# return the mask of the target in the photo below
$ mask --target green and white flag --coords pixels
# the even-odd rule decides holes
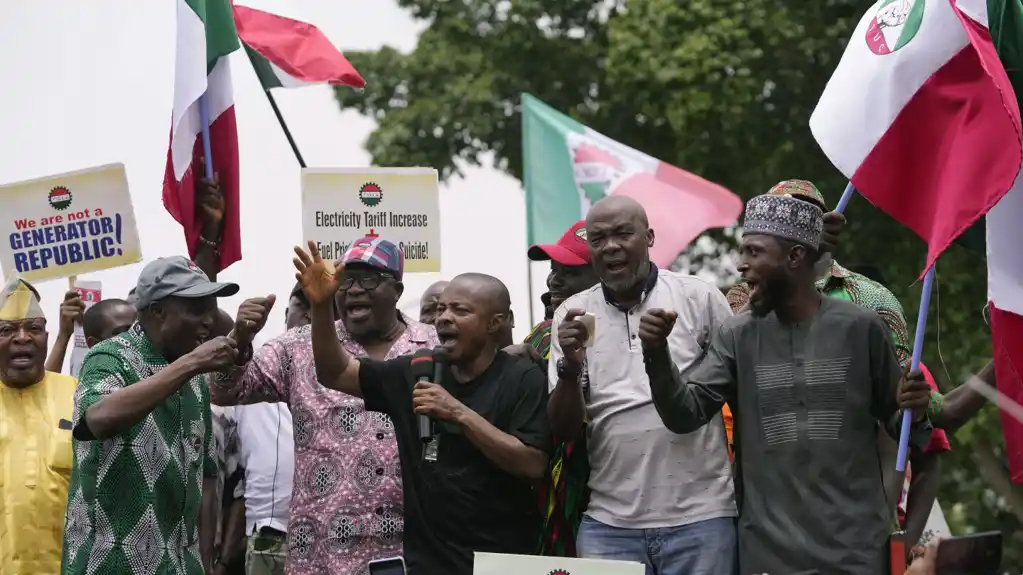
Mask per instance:
[[[741,199],[723,187],[668,164],[598,133],[527,94],[522,95],[524,181],[528,227],[527,238],[530,244],[553,243],[573,224],[584,217],[591,206],[605,196],[617,194],[633,197],[645,208],[656,238],[650,257],[657,265],[667,267],[698,236],[707,229],[731,225],[738,219],[743,207]]]

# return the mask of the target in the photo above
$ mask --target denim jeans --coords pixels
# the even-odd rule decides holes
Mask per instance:
[[[631,561],[644,563],[646,575],[734,575],[737,569],[736,519],[730,517],[713,519],[678,527],[643,529],[616,528],[602,523],[588,516],[584,516],[577,537],[577,546],[579,557],[586,558]]]

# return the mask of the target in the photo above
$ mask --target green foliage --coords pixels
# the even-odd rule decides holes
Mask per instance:
[[[811,178],[834,204],[847,183],[818,149],[808,129],[808,119],[866,4],[851,0],[689,0],[643,0],[594,2],[590,0],[399,0],[402,6],[430,23],[411,55],[389,49],[348,55],[370,86],[361,94],[342,88],[336,93],[341,107],[357,109],[380,123],[365,145],[378,165],[432,165],[448,178],[462,166],[492,158],[500,169],[521,178],[520,93],[527,92],[613,138],[724,185],[748,199],[783,179]],[[1023,538],[1022,509],[1008,509],[1003,443],[996,410],[990,408],[953,438],[953,452],[943,458],[942,499],[956,531],[999,529],[1010,535],[1004,567],[1023,566],[1023,544],[1011,544],[1012,534]],[[937,286],[928,326],[924,360],[945,386],[955,386],[990,358],[990,340],[981,310],[987,298],[984,256],[955,246],[939,261]],[[846,264],[869,263],[883,270],[913,325],[919,300],[919,277],[925,252],[922,241],[859,198],[854,198],[847,212],[848,223],[837,259]],[[998,474],[981,468],[974,459],[979,448],[1002,464]],[[690,263],[717,257],[713,250],[687,254]],[[713,237],[726,243],[735,239],[719,231]]]

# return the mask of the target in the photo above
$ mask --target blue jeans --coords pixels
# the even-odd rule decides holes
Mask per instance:
[[[631,561],[644,563],[646,575],[734,575],[737,567],[736,527],[734,518],[718,518],[678,527],[646,529],[630,529],[613,527],[602,523],[588,516],[584,516],[577,537],[577,548],[579,557],[586,558]]]

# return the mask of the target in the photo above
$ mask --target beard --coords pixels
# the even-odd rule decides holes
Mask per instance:
[[[790,280],[781,267],[772,269],[769,275],[759,282],[750,299],[750,309],[753,315],[759,317],[765,317],[777,308],[789,292],[791,284]]]

